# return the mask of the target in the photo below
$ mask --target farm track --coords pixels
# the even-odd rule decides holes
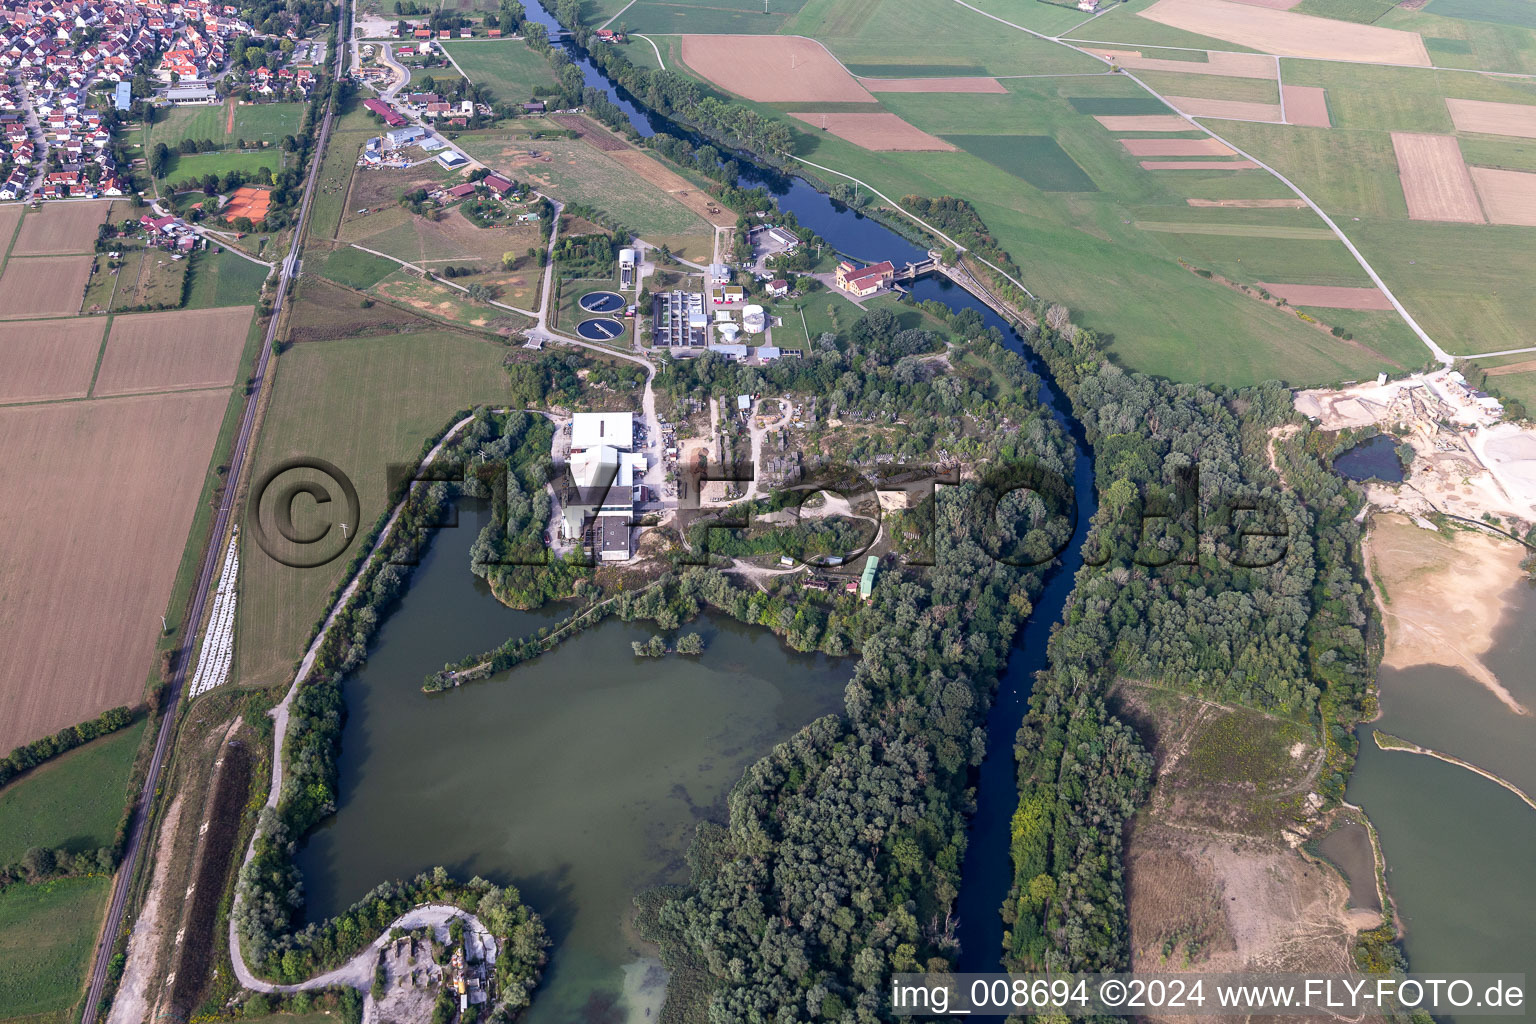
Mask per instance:
[[[310,216],[323,157],[330,138],[336,112],[329,99],[314,149],[289,252],[282,264],[274,302],[235,441],[230,452],[226,489],[212,528],[187,619],[188,627],[177,651],[176,667],[166,692],[165,705],[148,771],[136,803],[123,861],[115,877],[106,919],[98,941],[80,1024],[93,1024],[99,1017],[110,964],[144,846],[160,780],[176,732],[177,714],[196,644],[198,630],[223,561],[222,540],[230,529],[234,498],[255,434],[257,415],[287,291],[300,266],[299,256]],[[333,76],[340,78],[348,48],[337,44]]]

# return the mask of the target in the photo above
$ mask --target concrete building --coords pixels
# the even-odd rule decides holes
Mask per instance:
[[[633,287],[637,260],[635,249],[626,247],[619,250],[620,287],[626,289]]]
[[[572,416],[570,474],[573,485],[566,497],[561,523],[562,539],[590,544],[594,555],[602,561],[626,561],[632,556],[631,529],[636,505],[644,500],[642,480],[648,464],[645,455],[632,451],[634,439],[633,413],[579,413]]]
[[[217,93],[204,82],[183,82],[170,86],[166,91],[166,99],[173,105],[184,105],[211,104],[218,101]]]
[[[705,309],[704,296],[700,293],[673,291],[657,295],[652,337],[652,346],[676,348],[702,348],[709,343],[709,319]]]
[[[844,261],[838,264],[835,276],[835,281],[838,288],[858,297],[872,295],[893,283],[894,275],[894,267],[888,260],[860,269],[851,263]]]

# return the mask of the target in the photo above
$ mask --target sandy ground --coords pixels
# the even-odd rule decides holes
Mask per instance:
[[[796,36],[682,35],[682,59],[690,68],[724,89],[751,100],[763,102],[877,102],[818,41]]]
[[[240,306],[115,317],[97,377],[96,392],[100,396],[232,385],[252,317],[252,307]]]
[[[1494,635],[1508,603],[1506,595],[1524,583],[1520,563],[1527,552],[1523,546],[1478,530],[1448,532],[1425,529],[1404,515],[1384,514],[1375,516],[1362,547],[1375,587],[1387,633],[1383,664],[1396,668],[1427,664],[1444,665],[1464,671],[1517,713],[1529,714],[1481,659],[1493,646]]]
[[[1207,61],[1186,61],[1143,56],[1140,51],[1085,47],[1088,51],[1111,59],[1121,66],[1133,70],[1143,70],[1226,77],[1257,78],[1273,80],[1277,77],[1274,58],[1261,54],[1251,54],[1209,50]]]
[[[875,151],[955,151],[956,147],[915,127],[892,113],[798,113],[792,112],[790,116],[864,148]]]
[[[1456,129],[1461,131],[1531,138],[1536,138],[1536,105],[1493,102],[1451,98],[1447,98],[1445,102]]]
[[[858,82],[872,93],[957,93],[1002,94],[1008,91],[997,79],[986,77],[949,77],[945,78],[921,78],[891,79],[859,78]]]
[[[17,317],[72,315],[79,312],[85,287],[93,264],[93,257],[89,255],[6,259],[4,273],[0,277],[0,316]]]
[[[1181,156],[1232,156],[1236,153],[1225,144],[1215,139],[1152,139],[1129,138],[1120,140],[1122,144],[1131,155],[1160,157]]]
[[[1420,220],[1483,223],[1484,217],[1456,137],[1394,131],[1391,135],[1410,219]]]
[[[1469,172],[1487,218],[1490,223],[1523,226],[1536,226],[1536,173],[1477,167],[1472,167]]]
[[[28,600],[0,602],[0,690],[7,710],[0,718],[0,749],[7,749],[90,717],[107,708],[140,700],[155,659],[154,649],[172,585],[230,394],[216,391],[0,408],[0,495],[6,496],[7,531],[0,535],[0,584],[12,593],[26,580]]]
[[[1238,199],[1214,200],[1189,198],[1185,201],[1192,207],[1206,208],[1213,207],[1266,209],[1271,208],[1287,208],[1298,209],[1305,208],[1305,201],[1300,199]]]
[[[41,330],[33,323],[0,323],[0,403],[83,397],[87,394],[105,331],[106,317],[62,319]]]
[[[160,973],[155,970],[155,956],[164,935],[164,923],[161,919],[161,910],[176,832],[180,825],[183,797],[179,792],[169,806],[161,823],[159,838],[155,848],[154,870],[143,908],[131,932],[124,971],[107,1019],[107,1024],[142,1024],[148,1019],[151,1000],[150,986]]]
[[[1374,287],[1366,288],[1269,283],[1259,281],[1258,286],[1294,305],[1349,309],[1384,310],[1393,308],[1385,295]]]
[[[1190,121],[1177,115],[1131,115],[1117,116],[1110,115],[1094,117],[1108,131],[1180,132],[1193,130],[1194,126]]]
[[[1138,14],[1139,16],[1184,30],[1243,45],[1262,52],[1284,56],[1425,66],[1432,63],[1419,33],[1364,25],[1222,0],[1161,0]]]
[[[1165,96],[1166,101],[1189,116],[1280,122],[1281,114],[1279,105],[1253,101],[1224,100],[1195,97]]]
[[[97,239],[99,226],[108,219],[112,200],[97,202],[46,203],[41,209],[27,212],[10,255],[17,256],[33,256],[91,252]]]
[[[1141,161],[1141,168],[1149,170],[1209,170],[1214,169],[1235,170],[1254,169],[1258,167],[1256,163],[1246,160],[1227,161],[1209,160],[1192,160],[1190,161]]]
[[[1331,124],[1326,99],[1326,91],[1322,87],[1281,85],[1285,112],[1288,123],[1300,126],[1329,128]]]

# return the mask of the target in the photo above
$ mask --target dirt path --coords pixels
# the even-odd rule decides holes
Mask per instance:
[[[166,811],[155,851],[156,864],[145,903],[130,936],[125,967],[116,996],[112,1002],[107,1024],[139,1024],[148,1019],[151,999],[149,989],[157,974],[154,970],[156,953],[162,942],[164,931],[160,917],[175,836],[180,826],[184,798],[179,792]]]

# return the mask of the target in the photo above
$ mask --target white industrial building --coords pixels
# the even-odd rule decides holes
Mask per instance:
[[[561,522],[561,535],[563,540],[590,542],[594,554],[602,561],[626,561],[632,556],[631,527],[636,505],[644,500],[642,480],[647,469],[646,456],[634,451],[633,412],[615,413],[576,413],[572,419],[569,469],[573,485],[567,496]]]

